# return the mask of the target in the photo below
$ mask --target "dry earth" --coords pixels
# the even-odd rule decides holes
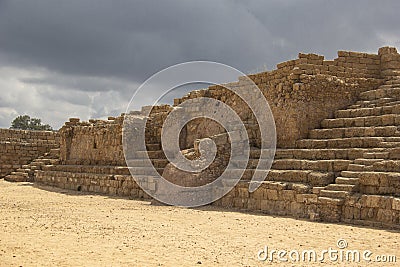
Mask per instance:
[[[348,243],[348,249],[371,250],[374,254],[395,255],[400,262],[400,232],[339,224],[318,223],[282,217],[276,217],[253,213],[245,213],[233,210],[224,210],[211,207],[195,209],[161,206],[152,206],[147,202],[62,190],[48,187],[37,187],[31,184],[23,183],[13,184],[0,180],[0,266],[196,266],[269,266],[270,262],[261,262],[257,260],[257,252],[266,245],[271,249],[301,250],[312,249],[321,251],[330,247],[336,249],[336,241],[343,237]],[[359,262],[347,266],[388,266],[396,264]],[[291,266],[310,266],[307,262],[271,264],[274,265]],[[339,265],[328,260],[324,265]]]

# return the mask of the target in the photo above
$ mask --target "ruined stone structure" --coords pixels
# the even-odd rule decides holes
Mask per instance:
[[[223,101],[237,112],[247,129],[251,148],[249,164],[241,180],[232,191],[212,204],[224,207],[231,207],[274,214],[336,222],[340,221],[358,224],[400,228],[400,57],[395,48],[383,47],[375,54],[339,51],[336,60],[324,60],[323,56],[312,54],[298,54],[300,58],[279,64],[276,70],[255,74],[249,76],[262,91],[269,103],[275,119],[277,135],[277,148],[274,162],[267,178],[255,192],[249,194],[248,185],[260,154],[260,133],[255,118],[243,101],[220,85],[215,85],[203,90],[194,91],[179,99],[175,99],[175,106],[190,98],[209,97]],[[137,198],[150,198],[140,188],[131,176],[124,157],[122,143],[122,128],[124,115],[106,121],[92,120],[83,123],[78,119],[70,119],[59,131],[60,147],[22,167],[19,172],[5,177],[9,180],[22,180],[32,174],[35,182],[71,189]],[[158,172],[167,179],[186,186],[193,186],[214,179],[224,169],[226,156],[221,149],[222,159],[218,158],[204,173],[193,175],[176,170],[167,160],[161,148],[161,129],[164,121],[174,106],[143,107],[151,110],[146,129],[147,151],[136,151],[136,153],[147,153]],[[198,144],[200,139],[208,137],[216,141],[218,146],[225,148],[230,141],[220,125],[207,119],[197,119],[188,123],[182,132],[180,143],[184,155],[190,159],[199,155]],[[143,176],[149,174],[140,161],[131,162]],[[247,79],[240,78],[229,86],[245,87],[249,85]],[[146,186],[157,190],[157,179],[148,179]],[[145,112],[135,111],[130,115],[139,115]]]
[[[28,173],[21,169],[22,166],[31,162],[31,161],[48,152],[52,149],[58,148],[60,141],[57,133],[49,131],[31,131],[0,129],[0,149],[1,153],[0,158],[0,178],[3,178],[8,175],[10,180],[19,180],[23,181],[29,178]]]

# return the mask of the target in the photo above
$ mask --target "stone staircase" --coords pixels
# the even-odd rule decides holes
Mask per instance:
[[[400,153],[400,78],[396,79],[387,81],[379,88],[362,93],[358,101],[346,109],[337,111],[333,119],[326,119],[321,122],[321,128],[310,131],[307,139],[297,141],[297,147],[292,149],[277,149],[272,167],[264,183],[279,183],[285,186],[287,190],[300,190],[304,194],[316,194],[322,219],[330,221],[340,221],[343,204],[349,196],[367,194],[400,196]],[[250,150],[250,159],[241,181],[243,183],[249,182],[257,165],[260,154],[260,150],[254,147]],[[378,186],[382,181],[382,179],[386,179],[386,186]]]
[[[12,172],[4,178],[6,181],[13,182],[34,182],[34,175],[35,171],[40,170],[45,166],[49,165],[58,164],[59,162],[59,149],[51,149],[50,152],[46,153],[43,155],[32,161],[28,164],[23,165],[15,171]]]
[[[28,164],[33,160],[43,155],[51,149],[59,148],[59,138],[56,132],[44,131],[34,131],[10,129],[0,129],[0,149],[1,153],[0,166],[0,180],[13,172],[21,172],[22,166]]]
[[[400,78],[387,81],[377,89],[364,92],[360,96],[360,100],[346,110],[338,110],[335,114],[335,118],[322,121],[322,129],[313,130],[309,133],[313,141],[300,141],[300,146],[321,146],[329,148],[336,144],[336,147],[348,147],[349,149],[362,148],[368,148],[367,151],[362,151],[348,166],[348,170],[343,170],[333,183],[319,190],[319,198],[329,198],[339,203],[348,196],[355,193],[360,193],[360,178],[377,171],[386,172],[390,169],[383,163],[391,162],[390,157],[394,159],[400,145]],[[390,171],[399,172],[400,168],[392,168]],[[318,136],[327,138],[319,142]],[[375,180],[379,182],[379,172]],[[382,168],[378,168],[378,166],[386,166]]]

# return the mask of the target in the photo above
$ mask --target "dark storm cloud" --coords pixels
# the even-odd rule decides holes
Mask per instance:
[[[0,36],[2,36],[0,50],[13,64],[37,65],[69,74],[99,76],[113,76],[131,79],[136,81],[144,79],[156,71],[170,65],[189,60],[212,60],[226,63],[245,71],[265,65],[270,68],[279,61],[296,55],[299,50],[309,50],[326,53],[333,57],[335,49],[362,49],[375,50],[383,41],[378,38],[377,33],[385,30],[399,31],[397,26],[399,21],[396,12],[400,7],[399,1],[252,1],[248,2],[218,1],[96,1],[89,0],[61,1],[44,0],[25,1],[5,1],[0,12]]]
[[[0,126],[4,127],[15,113],[30,112],[49,117],[53,123],[59,124],[72,113],[78,116],[106,116],[124,112],[123,106],[138,85],[157,71],[174,64],[194,60],[210,60],[227,64],[247,73],[273,68],[276,63],[295,58],[300,51],[324,54],[328,58],[336,57],[336,50],[354,50],[375,52],[380,45],[399,45],[400,36],[399,1],[374,1],[370,0],[344,1],[313,0],[295,1],[284,0],[258,1],[140,1],[72,0],[64,1],[42,0],[28,1],[16,0],[0,1],[0,87],[3,96],[0,102]],[[18,101],[16,97],[28,97],[33,98]],[[59,102],[57,106],[50,105],[56,98]],[[23,94],[24,90],[29,90],[29,94]],[[88,110],[82,114],[86,104]],[[148,92],[155,95],[159,92]]]
[[[164,67],[184,61],[202,59],[224,61],[231,64],[237,62],[236,67],[253,63],[261,54],[265,59],[268,49],[263,51],[265,38],[270,37],[268,31],[244,9],[238,4],[227,2],[201,1],[203,2],[179,1],[65,1],[62,2],[37,0],[39,1],[8,1],[2,11],[0,18],[0,34],[3,38],[0,51],[7,56],[9,62],[38,65],[65,73],[80,75],[91,75],[100,76],[109,75],[137,80],[145,78]]]

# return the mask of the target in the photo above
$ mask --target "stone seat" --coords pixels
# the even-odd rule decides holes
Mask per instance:
[[[348,118],[361,117],[374,116],[378,116],[390,114],[400,114],[400,100],[399,103],[385,106],[375,107],[363,108],[359,108],[339,110],[335,112],[335,117],[338,118]]]
[[[321,127],[327,129],[335,128],[354,127],[371,127],[378,126],[376,127],[400,125],[400,114],[386,114],[384,115],[372,116],[358,117],[340,118],[328,119],[324,119],[321,123]]]
[[[379,126],[375,127],[349,127],[343,128],[321,129],[314,129],[309,132],[309,139],[329,139],[340,138],[363,137],[391,137],[400,136],[399,126]],[[399,124],[400,122],[400,114],[399,117]]]
[[[149,161],[147,161],[143,159],[130,159],[132,160],[127,160],[127,165],[131,167],[146,167],[148,162]],[[170,162],[166,159],[157,159],[153,158],[155,159],[151,159],[152,165],[156,168],[165,168],[165,166]]]
[[[272,165],[272,169],[281,170],[312,170],[328,172],[339,172],[347,169],[351,161],[349,160],[333,159],[335,160],[315,160],[293,159],[279,159],[274,161]]]
[[[162,149],[161,144],[155,143],[157,144],[146,144],[146,149],[149,151],[157,151]]]
[[[324,186],[329,184],[333,182],[335,178],[334,173],[330,172],[321,172],[309,170],[277,170],[271,169],[266,179],[268,181],[274,181],[291,182],[308,184],[314,186]]]
[[[329,149],[324,148],[322,149],[314,148],[316,149],[277,149],[276,152],[275,159],[285,159],[292,158],[299,159],[322,160],[336,159],[353,160],[358,158],[362,158],[364,153],[369,152],[377,152],[388,151],[384,148],[347,148],[339,149],[335,148]]]
[[[304,184],[310,186],[324,186],[329,184],[333,182],[335,178],[334,173],[330,172],[324,172],[309,170],[280,170],[270,169],[265,181],[281,182],[286,183],[299,183]],[[252,178],[255,171],[254,169],[245,169],[240,181],[250,181]],[[241,174],[243,170],[239,169],[233,169],[229,171],[231,172],[235,178]]]
[[[347,138],[321,139],[305,139],[297,141],[296,143],[299,148],[306,148],[310,149],[315,148],[380,148],[380,147],[384,148],[391,147],[386,145],[380,145],[384,142],[394,142],[393,147],[397,147],[397,142],[400,142],[400,137],[353,137],[351,138]]]
[[[332,160],[318,160],[296,159],[274,159],[271,169],[282,170],[312,170],[332,172],[339,172],[343,170],[346,170],[351,161],[349,160],[334,159]],[[258,164],[258,159],[248,159],[247,169],[255,169]],[[241,162],[233,161],[233,166],[244,166],[246,163],[245,159],[240,161]]]
[[[362,100],[372,100],[385,98],[389,98],[400,99],[400,85],[390,85],[389,87],[384,85],[375,90],[365,91],[367,92],[362,92],[358,97]]]
[[[357,100],[355,104],[351,105],[348,107],[349,109],[364,108],[381,107],[394,105],[399,103],[400,102],[396,99],[391,97],[387,97],[385,98],[376,99],[372,100]]]
[[[141,157],[143,158],[148,156],[151,159],[166,159],[166,157],[163,151],[161,150],[156,150],[152,151],[136,151],[135,153],[139,158]],[[132,158],[128,158],[128,160],[130,159]]]

